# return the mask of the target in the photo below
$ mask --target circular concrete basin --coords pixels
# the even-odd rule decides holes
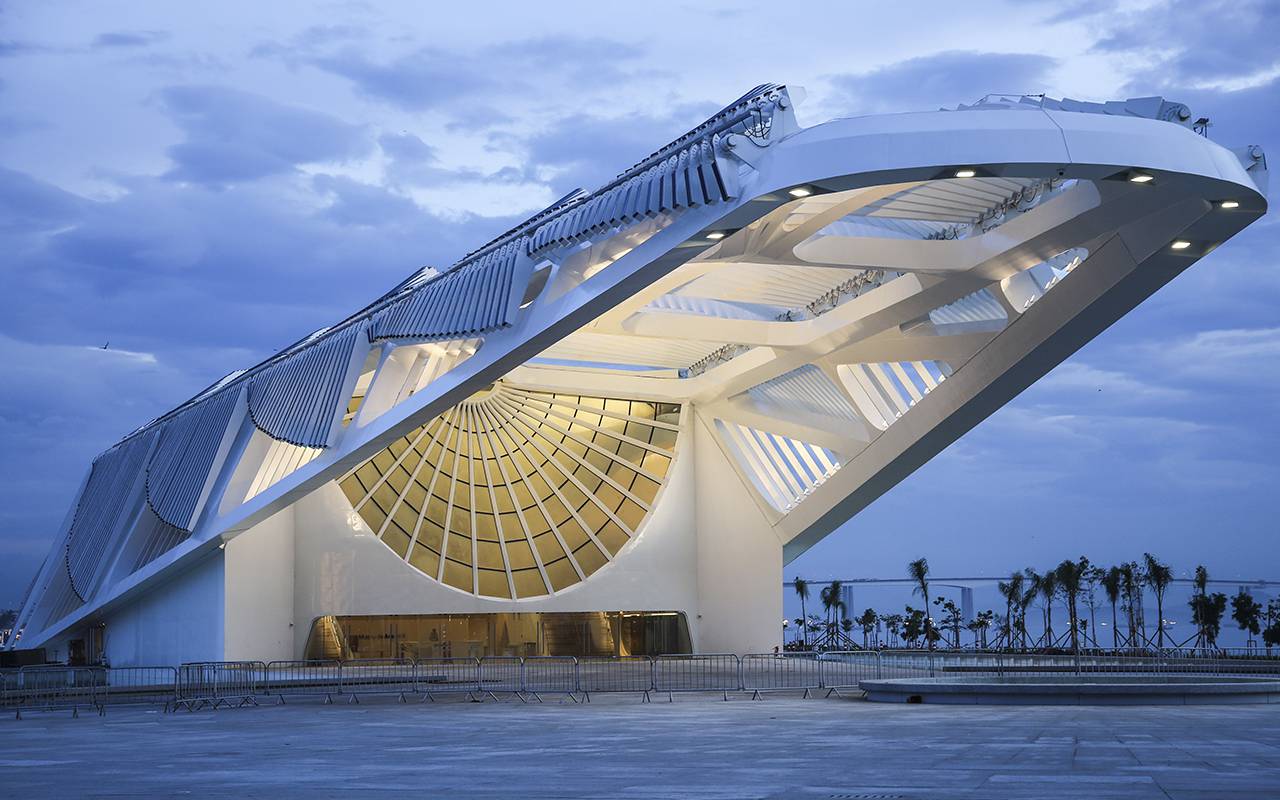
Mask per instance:
[[[1085,676],[1019,677],[971,677],[915,678],[865,680],[858,683],[868,700],[881,702],[968,704],[1041,705],[1111,704],[1166,705],[1252,703],[1280,703],[1280,678],[1266,678],[1213,676],[1146,676],[1091,675]]]

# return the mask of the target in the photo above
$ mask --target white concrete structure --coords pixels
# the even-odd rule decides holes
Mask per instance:
[[[688,647],[702,651],[762,652],[780,642],[782,566],[825,536],[1183,270],[1266,212],[1266,161],[1257,147],[1228,150],[1195,131],[1187,107],[1153,98],[1103,104],[995,96],[958,110],[845,118],[801,128],[786,88],[759,88],[595,192],[576,192],[444,271],[419,273],[366,309],[221,382],[171,414],[150,423],[97,459],[21,612],[19,647],[46,647],[54,657],[103,655],[114,664],[342,655],[564,651],[599,635],[509,616],[480,634],[476,616],[407,634],[408,615],[614,612],[683,613],[689,630],[620,634],[634,617],[614,614],[603,651]]]

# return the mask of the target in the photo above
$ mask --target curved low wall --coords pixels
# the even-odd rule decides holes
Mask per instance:
[[[1203,676],[1134,676],[1091,676],[1077,679],[1067,677],[989,678],[914,678],[859,681],[859,685],[868,700],[879,702],[1010,705],[1171,705],[1261,703],[1280,703],[1280,679]]]

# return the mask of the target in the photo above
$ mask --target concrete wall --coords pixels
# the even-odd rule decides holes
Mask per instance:
[[[783,611],[780,584],[782,572],[782,543],[715,438],[709,420],[698,414],[693,432],[697,454],[697,586],[700,611],[694,645],[699,652],[761,653],[781,644]]]
[[[230,660],[285,660],[294,658],[294,566],[295,518],[294,507],[288,507],[229,541],[225,549],[225,659]]]
[[[106,616],[105,650],[108,663],[116,666],[174,665],[187,661],[219,660],[223,658],[224,564],[222,551],[215,551],[190,570]]]

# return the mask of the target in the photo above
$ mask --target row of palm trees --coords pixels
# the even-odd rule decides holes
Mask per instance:
[[[1166,596],[1174,577],[1171,567],[1147,552],[1142,559],[1104,568],[1093,565],[1087,557],[1063,561],[1043,573],[1031,568],[1015,572],[996,586],[1006,605],[1003,617],[988,609],[966,622],[960,608],[948,598],[931,596],[928,561],[922,557],[907,564],[907,574],[924,603],[922,610],[906,605],[905,614],[881,615],[868,607],[857,619],[848,619],[839,580],[822,587],[819,595],[826,617],[808,615],[809,583],[797,577],[794,584],[802,609],[797,646],[803,649],[838,649],[855,645],[850,635],[856,626],[862,629],[863,648],[879,645],[874,636],[883,623],[893,646],[899,638],[910,646],[921,640],[932,650],[940,640],[946,646],[961,648],[961,629],[971,632],[974,646],[1014,649],[1112,648],[1118,650],[1176,647],[1216,648],[1229,599],[1223,593],[1208,591],[1208,570],[1197,566],[1189,605],[1195,633],[1179,643],[1170,636],[1164,616]],[[1266,647],[1280,646],[1280,598],[1271,600],[1265,608],[1242,588],[1230,601],[1233,619],[1252,645],[1260,634]],[[1099,589],[1111,609],[1111,642],[1099,642],[1096,618],[1100,606]],[[1027,617],[1038,602],[1042,634],[1033,639],[1029,633]],[[1148,592],[1155,603],[1157,622],[1149,633],[1144,607]],[[1066,630],[1060,633],[1054,630],[1055,605],[1067,612]],[[931,605],[938,608],[937,620],[928,611]],[[997,635],[989,642],[988,633],[994,626]]]

